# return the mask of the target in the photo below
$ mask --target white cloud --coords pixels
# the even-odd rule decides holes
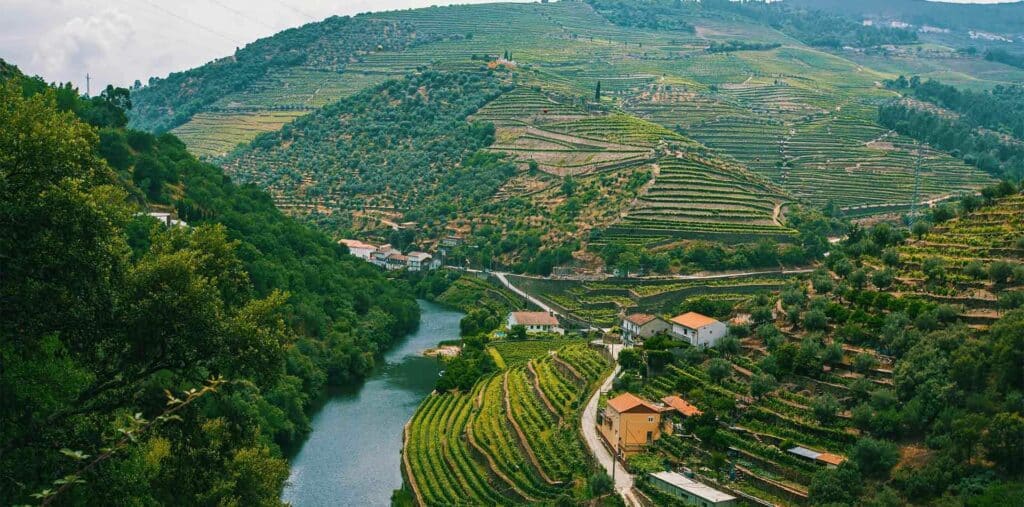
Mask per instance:
[[[43,34],[32,56],[31,66],[48,79],[61,81],[78,80],[71,73],[77,71],[116,65],[118,57],[133,41],[135,33],[132,19],[124,13],[116,9],[106,9],[99,13],[70,19],[63,24]]]

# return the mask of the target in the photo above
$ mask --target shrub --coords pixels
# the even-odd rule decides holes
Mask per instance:
[[[856,443],[851,451],[850,456],[851,461],[856,464],[858,469],[864,476],[877,479],[883,479],[887,478],[891,469],[899,461],[899,451],[896,445],[887,441],[868,438],[863,438]]]
[[[730,375],[732,368],[731,363],[727,360],[716,358],[711,361],[708,366],[707,371],[708,374],[715,383],[719,383]]]

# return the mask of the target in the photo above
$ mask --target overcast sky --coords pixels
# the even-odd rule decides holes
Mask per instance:
[[[41,75],[48,81],[72,81],[84,91],[86,73],[91,74],[93,94],[108,83],[125,86],[138,79],[144,82],[151,76],[164,76],[170,72],[187,69],[232,53],[236,47],[287,28],[322,19],[328,16],[456,3],[482,3],[489,0],[0,0],[0,57],[19,66],[25,73]],[[990,3],[994,0],[960,0]]]

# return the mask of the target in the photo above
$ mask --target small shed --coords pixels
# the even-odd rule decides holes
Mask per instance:
[[[694,505],[723,507],[737,505],[737,499],[733,496],[675,472],[657,472],[648,475],[651,484],[656,488],[666,494],[676,498],[687,504]]]

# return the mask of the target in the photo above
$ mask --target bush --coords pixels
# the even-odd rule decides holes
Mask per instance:
[[[605,473],[601,472],[597,472],[588,478],[588,486],[591,496],[599,496],[610,492],[614,489],[614,485],[610,477]]]
[[[878,479],[884,479],[888,477],[891,469],[899,461],[899,451],[896,445],[887,441],[868,438],[863,438],[855,444],[850,454],[850,458],[863,476]]]
[[[708,374],[715,383],[719,383],[729,376],[732,370],[732,366],[730,362],[723,359],[716,358],[711,361],[708,366],[707,371]]]

